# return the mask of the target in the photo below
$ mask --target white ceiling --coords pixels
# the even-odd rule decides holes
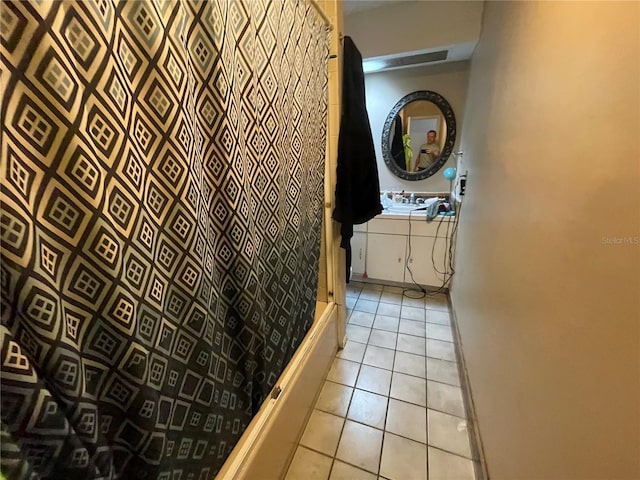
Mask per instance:
[[[343,11],[344,15],[348,15],[357,12],[367,10],[384,6],[388,4],[395,3],[407,0],[343,0]]]
[[[364,60],[371,65],[365,65],[365,72],[406,68],[466,60],[471,58],[478,40],[467,34],[467,30],[474,31],[474,25],[469,26],[469,22],[462,21],[463,29],[456,35],[446,37],[447,42],[440,39],[432,40],[427,49],[419,42],[406,42],[405,46],[414,48],[397,48],[398,51],[384,55],[374,55],[375,48],[367,50],[367,54],[362,50]],[[345,34],[350,35],[348,30],[351,20],[360,29],[366,28],[367,20],[371,20],[372,24],[379,25],[386,16],[387,10],[380,11],[381,15],[376,12],[370,17],[368,12],[373,10],[386,7],[392,11],[404,8],[406,5],[421,2],[428,3],[428,0],[342,0],[344,17],[351,17],[345,20]],[[447,56],[444,60],[427,59],[422,55],[437,52],[447,50]],[[445,20],[449,18],[445,16],[458,11],[447,7],[445,10],[436,8],[434,14]],[[374,41],[370,31],[364,37]],[[470,8],[463,5],[461,12],[465,13]],[[420,5],[418,10],[431,7],[428,5]],[[460,5],[465,4],[473,4],[473,2],[460,2]],[[409,10],[416,12],[415,7]],[[477,10],[474,5],[473,14]],[[442,2],[445,6],[448,2]],[[457,3],[452,0],[451,4]]]

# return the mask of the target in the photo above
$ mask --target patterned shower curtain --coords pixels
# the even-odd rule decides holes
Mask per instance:
[[[323,22],[308,1],[285,0],[149,1],[45,1],[1,2],[0,13],[2,105],[1,172],[1,393],[2,397],[1,470],[7,478],[87,479],[91,478],[212,479],[282,372],[311,325],[315,309],[324,187],[328,38]]]

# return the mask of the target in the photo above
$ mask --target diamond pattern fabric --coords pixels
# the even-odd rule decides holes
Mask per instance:
[[[2,101],[1,182],[1,389],[2,393],[1,470],[8,478],[209,479],[215,475],[279,377],[312,323],[315,309],[324,188],[328,41],[325,26],[309,2],[248,0],[194,1],[93,1],[2,2],[0,10]]]

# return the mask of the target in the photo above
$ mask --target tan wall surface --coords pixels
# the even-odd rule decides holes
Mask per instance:
[[[469,176],[459,232],[453,299],[491,480],[536,479],[640,479],[640,244],[640,31],[640,2],[492,2],[486,3],[481,38],[472,63],[461,146]]]

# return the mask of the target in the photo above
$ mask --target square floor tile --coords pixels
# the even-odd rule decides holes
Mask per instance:
[[[401,309],[401,315],[400,313],[401,318],[412,320],[420,321],[425,322],[425,309],[416,307],[407,306],[403,305]]]
[[[403,352],[397,351],[395,357],[393,371],[424,378],[426,378],[426,364],[424,356]]]
[[[454,386],[427,380],[427,404],[429,408],[454,415],[459,417],[466,418],[461,387]]]
[[[331,472],[330,480],[376,480],[377,476],[337,460],[335,460]]]
[[[391,480],[410,480],[427,479],[427,446],[423,444],[388,433],[384,433],[384,443],[380,469],[380,475]]]
[[[401,309],[400,305],[393,304],[389,303],[384,303],[380,302],[378,306],[377,313],[379,315],[383,315],[395,317],[399,317]]]
[[[374,322],[375,314],[364,312],[354,310],[351,314],[347,323],[351,324],[371,328]]]
[[[389,403],[385,430],[410,439],[423,443],[427,443],[427,413],[424,407],[419,406],[390,398]]]
[[[448,326],[450,325],[450,317],[449,312],[436,310],[426,310],[426,322],[445,325]]]
[[[436,295],[428,295],[425,299],[425,307],[428,309],[447,311],[449,310],[448,300],[445,294],[438,294]]]
[[[429,467],[429,480],[475,480],[474,466],[472,461],[437,449],[432,447],[428,447]]]
[[[398,331],[399,322],[399,318],[385,315],[380,315],[380,313],[376,314],[373,326],[374,329],[384,330],[394,332]]]
[[[378,301],[365,300],[359,298],[353,310],[366,312],[371,313],[375,313],[377,309]]]
[[[384,287],[384,285],[377,283],[362,282],[361,281],[363,290],[377,291],[382,292]]]
[[[403,295],[402,304],[402,306],[413,307],[424,309],[425,307],[425,303],[424,298],[413,298],[410,296],[406,296],[409,295],[413,295],[410,293]],[[415,295],[417,296],[417,292]]]
[[[410,320],[404,319],[400,319],[399,328],[399,333],[405,334],[422,337],[425,337],[425,326],[424,322]]]
[[[369,345],[368,345],[363,359],[363,363],[369,365],[390,370],[392,370],[394,361],[395,350]]]
[[[426,323],[425,327],[426,329],[426,337],[438,340],[444,341],[453,342],[453,336],[452,332],[451,327],[437,324]]]
[[[363,358],[366,346],[365,344],[353,341],[348,341],[343,349],[339,349],[336,355],[339,358],[356,362],[361,362]]]
[[[288,470],[285,480],[326,480],[331,469],[333,460],[332,458],[310,450],[302,446],[298,446]]]
[[[382,303],[387,303],[392,304],[401,305],[402,301],[402,295],[398,293],[395,293],[383,292],[381,296],[380,301]]]
[[[363,289],[359,297],[359,300],[368,300],[373,301],[377,303],[379,300],[382,292],[378,290],[364,289]]]
[[[460,386],[460,382],[456,363],[438,359],[431,358],[427,358],[426,367],[427,365],[427,379],[456,386]]]
[[[353,287],[355,286],[348,285],[346,289],[346,296],[348,297],[355,298],[357,299],[360,294],[361,290],[361,288]]]
[[[383,432],[374,428],[347,420],[344,427],[336,455],[336,458],[343,461],[373,473],[377,474],[379,466],[381,452]]]
[[[471,454],[467,424],[465,419],[429,409],[428,410],[428,431],[429,445],[469,458],[471,458]]]
[[[357,378],[360,367],[359,363],[354,362],[338,358],[335,358],[326,380],[350,386],[354,386]]]
[[[379,346],[384,348],[395,349],[397,337],[397,333],[380,330],[376,329],[372,329],[369,340],[369,345]]]
[[[426,339],[426,350],[427,356],[432,358],[436,358],[453,362],[457,361],[456,360],[455,349],[454,343],[448,342],[432,339]]]
[[[323,387],[316,403],[315,408],[338,416],[345,417],[346,415],[353,391],[353,388],[340,384],[329,381],[325,381]]]
[[[370,328],[364,327],[358,325],[352,324],[347,324],[346,330],[347,334],[347,339],[350,340],[366,344],[368,340],[371,330]]]
[[[390,371],[362,364],[356,385],[357,388],[382,395],[388,396],[392,377],[392,372]]]
[[[354,392],[348,411],[347,418],[376,428],[384,429],[387,407],[388,397],[357,389]]]
[[[398,336],[396,350],[421,355],[425,355],[426,351],[425,342],[425,338],[406,334],[399,334]]]
[[[348,309],[353,309],[357,301],[357,297],[353,297],[347,296],[346,299],[345,304]]]
[[[334,456],[337,448],[340,435],[345,419],[314,409],[308,422],[300,442],[300,444],[330,456]]]
[[[396,372],[393,372],[392,377],[390,396],[397,399],[423,406],[427,406],[426,387],[426,380],[421,378],[416,377]]]

